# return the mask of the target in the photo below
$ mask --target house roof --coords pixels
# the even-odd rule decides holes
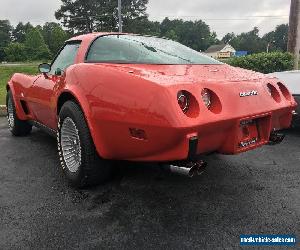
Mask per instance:
[[[227,45],[225,44],[220,44],[218,45],[213,45],[208,48],[205,52],[206,53],[211,53],[220,51]]]

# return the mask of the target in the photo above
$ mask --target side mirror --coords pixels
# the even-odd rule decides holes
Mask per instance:
[[[49,64],[45,63],[41,64],[40,64],[38,68],[39,68],[40,73],[46,74],[50,72],[51,68],[51,66]]]

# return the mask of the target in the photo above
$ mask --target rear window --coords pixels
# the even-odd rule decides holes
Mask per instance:
[[[166,39],[133,35],[109,35],[107,36],[103,36],[94,41],[89,50],[86,60],[88,62],[120,63],[129,64],[172,64],[176,65],[179,64],[221,64],[220,62],[202,54],[179,43]]]

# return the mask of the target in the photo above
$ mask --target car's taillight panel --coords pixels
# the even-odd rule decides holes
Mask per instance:
[[[286,100],[291,101],[292,97],[291,94],[285,85],[279,82],[277,84],[279,88]]]
[[[202,90],[201,94],[202,100],[207,108],[210,109],[212,103],[211,102],[211,91],[205,88],[205,89]]]
[[[281,99],[280,94],[276,87],[269,83],[267,85],[267,89],[270,95],[275,101],[279,103],[280,101],[281,103]]]
[[[185,113],[188,111],[190,103],[190,94],[186,91],[179,91],[177,95],[177,98],[178,104],[184,114]]]
[[[209,89],[205,88],[201,90],[201,97],[203,102],[207,109],[213,113],[218,114],[222,111],[222,105],[220,99],[217,94],[213,91]]]
[[[191,118],[196,118],[199,114],[200,110],[198,101],[197,100],[194,95],[187,91],[183,90],[182,90],[178,92],[177,97],[177,101],[180,108],[185,115]]]

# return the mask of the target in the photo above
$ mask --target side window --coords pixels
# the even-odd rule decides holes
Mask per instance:
[[[66,44],[54,61],[51,66],[51,69],[50,74],[52,75],[59,74],[59,72],[65,71],[70,65],[74,64],[77,53],[80,46],[80,42],[76,43],[72,43]]]

